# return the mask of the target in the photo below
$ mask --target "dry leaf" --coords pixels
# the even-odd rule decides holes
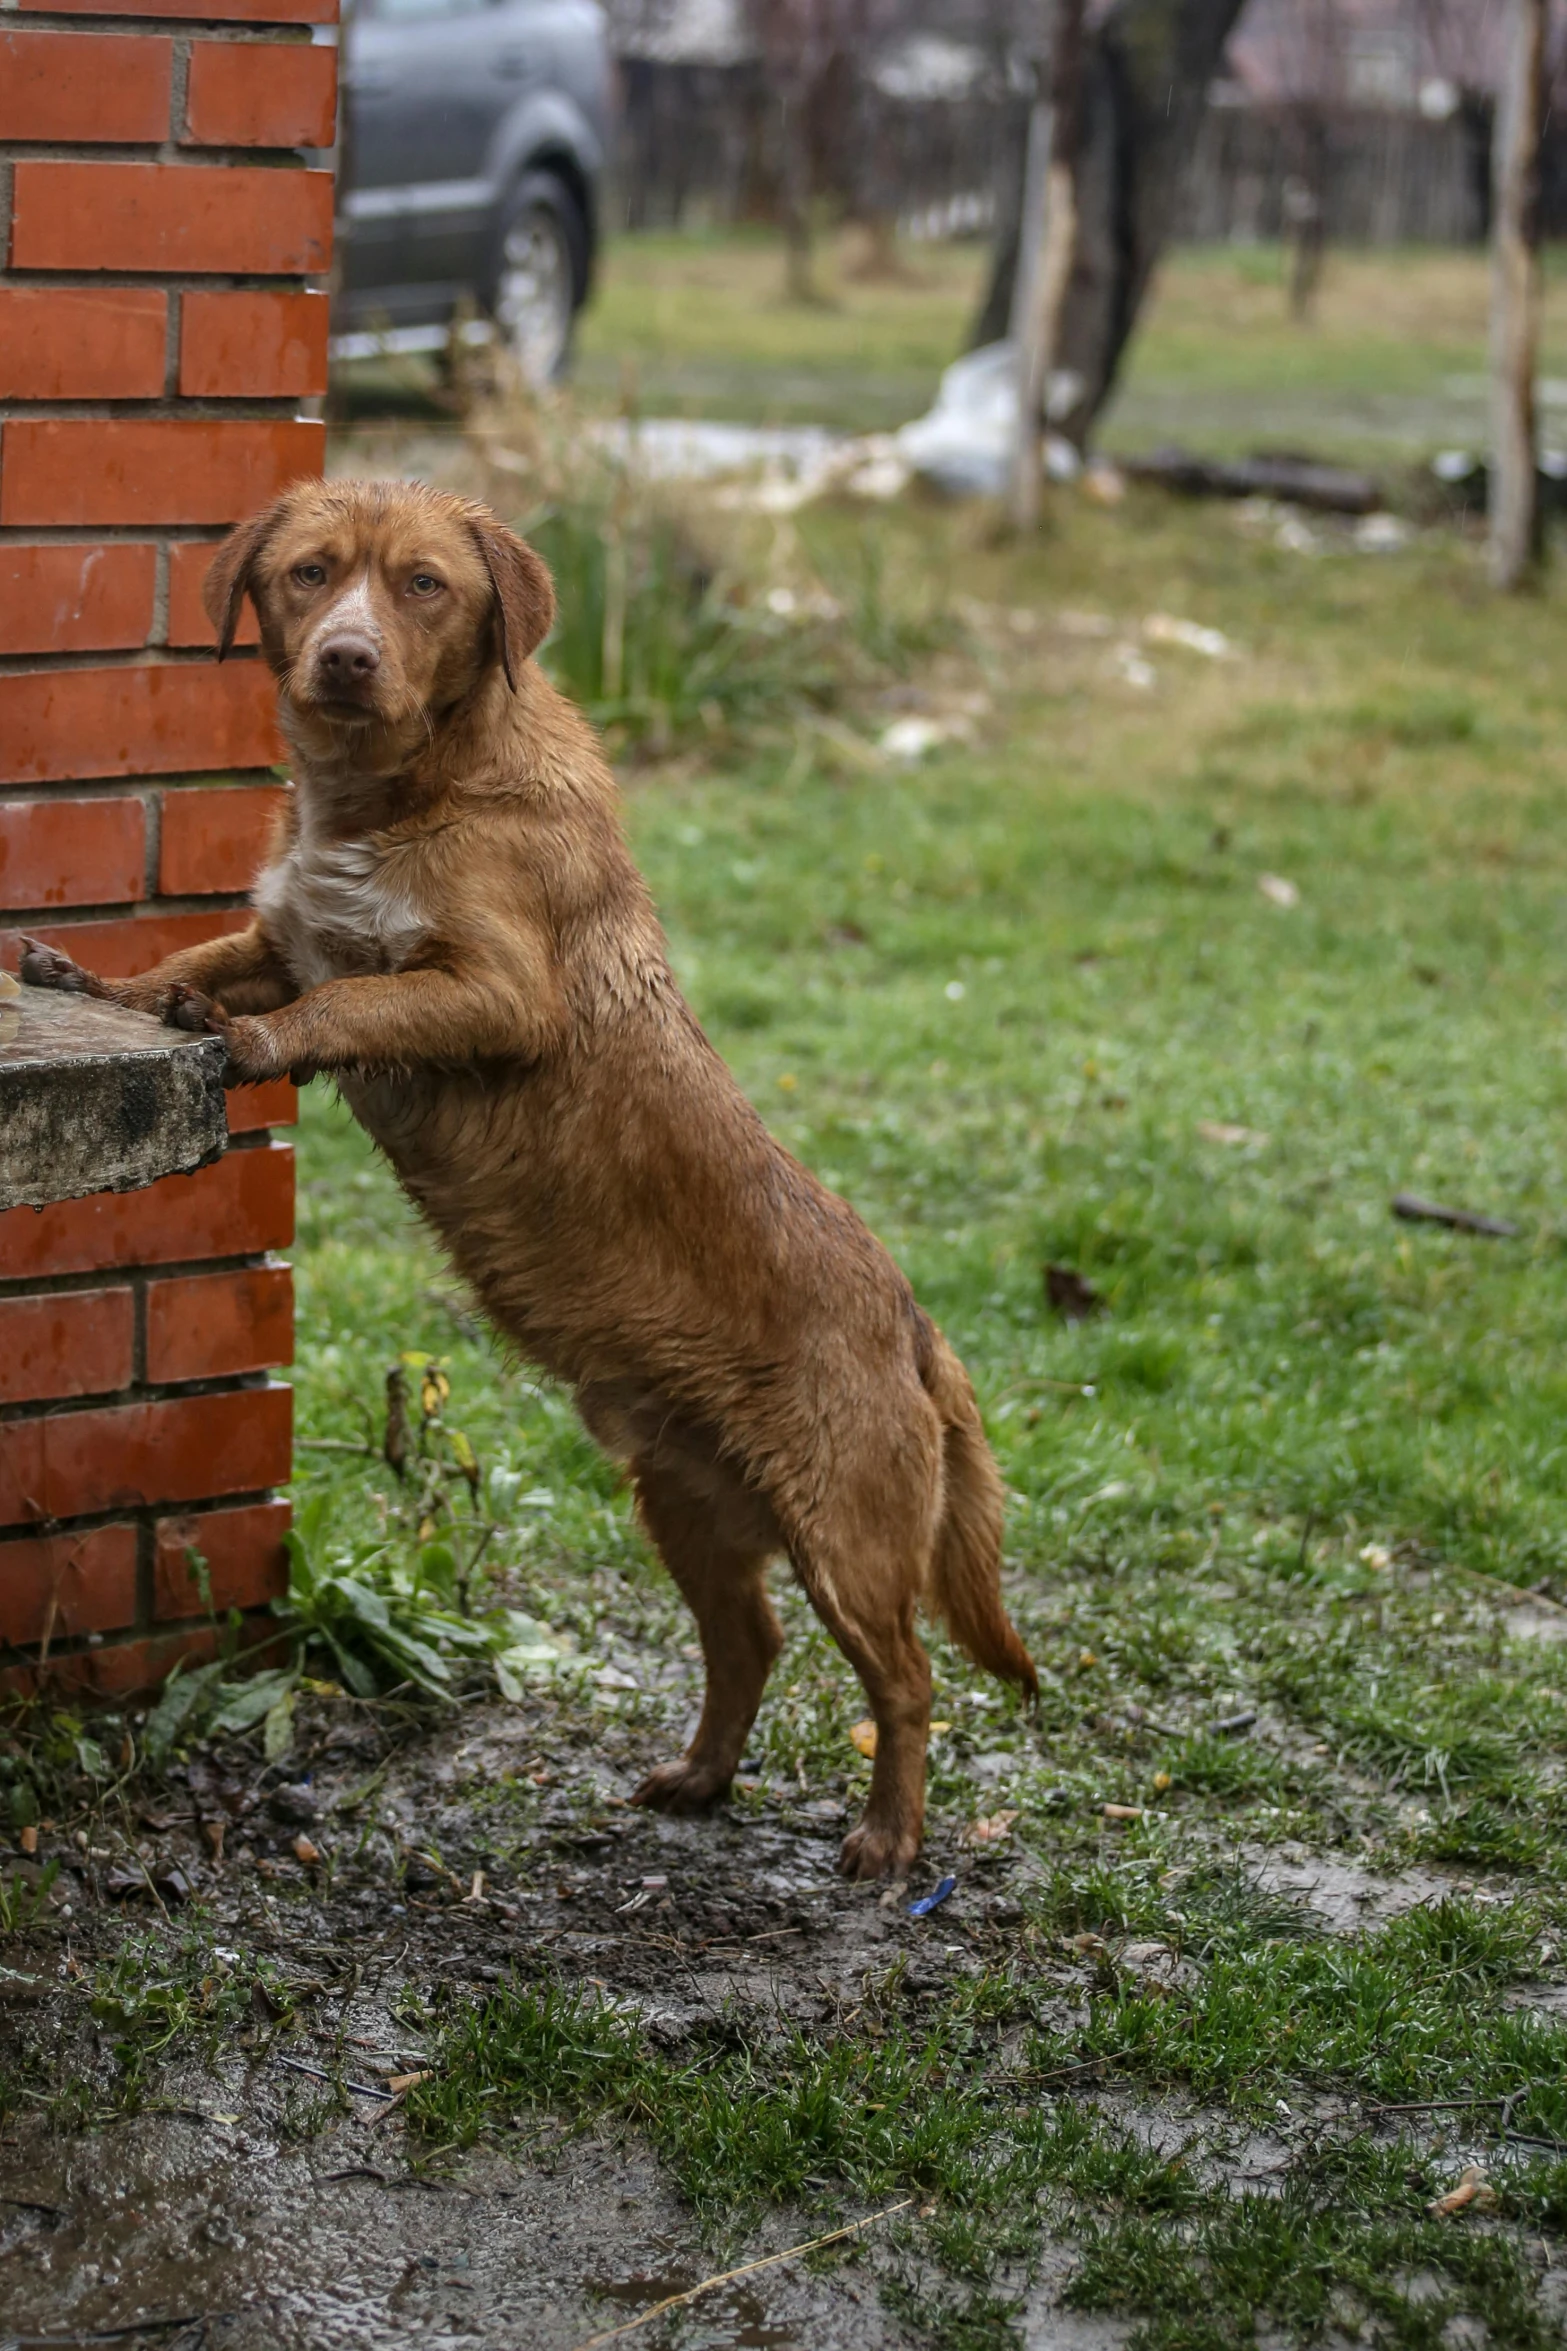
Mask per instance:
[[[1082,1321],[1103,1310],[1105,1302],[1101,1294],[1076,1270],[1066,1265],[1051,1263],[1045,1266],[1045,1283],[1047,1298],[1051,1308],[1067,1321]]]
[[[1172,1778],[1169,1772],[1161,1770],[1155,1774],[1152,1783],[1156,1792],[1162,1793],[1168,1791],[1172,1784]]]
[[[306,1866],[315,1865],[321,1858],[320,1850],[307,1835],[302,1832],[293,1839],[292,1849],[297,1859]]]
[[[386,2083],[387,2091],[394,2095],[401,2095],[412,2088],[425,2082],[433,2077],[433,2069],[425,2069],[391,2076]]]
[[[877,1726],[873,1720],[865,1719],[852,1726],[849,1735],[852,1744],[861,1755],[872,1760],[876,1756],[878,1739]]]
[[[1258,875],[1258,889],[1272,904],[1284,909],[1291,909],[1299,906],[1301,894],[1297,885],[1285,878],[1269,873]]]
[[[999,1843],[1008,1837],[1018,1814],[1015,1809],[998,1812],[992,1815],[976,1818],[963,1833],[962,1842],[971,1846]]]
[[[1477,2210],[1488,2211],[1496,2208],[1497,2198],[1480,2165],[1470,2165],[1464,2170],[1454,2188],[1428,2205],[1428,2213],[1434,2217],[1448,2217],[1472,2206]]]
[[[203,1820],[201,1824],[202,1833],[209,1846],[214,1861],[222,1861],[224,1842],[227,1823],[221,1818]]]
[[[1202,1140],[1221,1145],[1235,1147],[1248,1145],[1265,1146],[1270,1139],[1268,1134],[1241,1125],[1224,1122],[1203,1120],[1197,1122],[1195,1131]]]

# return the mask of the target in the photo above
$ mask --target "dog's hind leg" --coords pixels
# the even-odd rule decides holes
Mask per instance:
[[[922,1838],[931,1691],[930,1662],[914,1627],[919,1582],[913,1563],[887,1544],[858,1544],[852,1564],[832,1561],[817,1543],[805,1542],[793,1550],[796,1569],[815,1610],[855,1670],[866,1691],[877,1732],[871,1787],[862,1819],[844,1841],[838,1866],[845,1875],[863,1879],[902,1872],[918,1854]]]
[[[782,1547],[767,1507],[719,1462],[699,1465],[644,1458],[632,1462],[639,1509],[646,1530],[697,1620],[706,1670],[706,1687],[700,1724],[687,1754],[656,1767],[634,1792],[632,1802],[677,1813],[702,1809],[727,1793],[784,1638],[764,1584],[767,1559]]]

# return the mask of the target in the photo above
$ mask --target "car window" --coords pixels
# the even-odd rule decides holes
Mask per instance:
[[[486,0],[372,0],[370,12],[377,22],[404,23],[439,20],[475,13],[486,4]]]

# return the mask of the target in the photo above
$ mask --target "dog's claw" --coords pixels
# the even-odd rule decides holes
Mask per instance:
[[[183,983],[175,983],[170,987],[162,1015],[163,1023],[191,1033],[221,1033],[225,1024],[219,1008],[208,998]]]
[[[60,951],[24,933],[18,974],[24,985],[61,992],[101,995],[105,992],[101,981]]]
[[[630,1798],[632,1805],[678,1814],[704,1811],[723,1799],[729,1792],[732,1776],[681,1757],[658,1766],[643,1779]]]
[[[837,1867],[843,1876],[863,1881],[891,1875],[902,1875],[917,1856],[920,1839],[907,1833],[864,1821],[844,1839]]]

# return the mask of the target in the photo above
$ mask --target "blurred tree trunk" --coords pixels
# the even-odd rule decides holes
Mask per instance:
[[[1019,534],[1037,529],[1041,511],[1043,438],[1076,242],[1075,172],[1084,10],[1084,0],[1042,0],[1041,53],[1036,66],[1036,93],[1031,112],[1020,257],[1015,279],[1011,332],[1017,351],[1019,408],[1011,487],[1011,520]]]
[[[1535,386],[1540,300],[1540,165],[1547,0],[1510,0],[1507,54],[1497,119],[1493,163],[1492,301],[1492,460],[1489,498],[1491,575],[1496,587],[1507,590],[1523,585],[1540,555],[1540,518],[1537,485]]]
[[[786,256],[786,297],[793,302],[811,303],[817,300],[812,233],[813,185],[805,90],[787,88],[780,97],[780,204]]]
[[[1081,447],[1112,386],[1155,265],[1169,236],[1182,179],[1197,140],[1210,84],[1243,0],[1115,0],[1108,14],[1084,45],[1076,170],[1076,233],[1054,367],[1058,385],[1068,374],[1078,379],[1072,397],[1061,396],[1051,422]],[[991,283],[973,335],[975,345],[1000,339],[1009,331],[1022,237],[1024,169],[1018,154],[1004,180]],[[1013,117],[1013,141],[1026,139],[1026,118]]]

